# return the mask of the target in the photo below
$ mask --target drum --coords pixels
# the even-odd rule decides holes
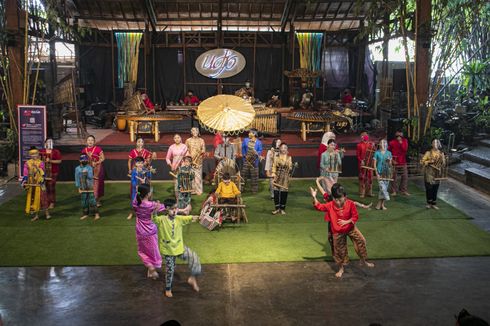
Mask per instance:
[[[125,131],[127,126],[127,121],[125,117],[117,116],[116,119],[116,125],[118,130],[121,131]]]

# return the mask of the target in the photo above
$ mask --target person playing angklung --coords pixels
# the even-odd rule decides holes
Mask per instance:
[[[25,212],[31,216],[31,221],[35,221],[39,219],[39,210],[45,210],[46,219],[50,219],[49,206],[45,183],[45,168],[44,163],[40,158],[39,150],[35,147],[31,147],[28,153],[29,153],[30,159],[25,162],[23,168],[23,178],[21,182],[22,187],[26,190],[26,199]]]

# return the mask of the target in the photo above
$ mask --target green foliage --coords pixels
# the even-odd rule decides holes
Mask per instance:
[[[0,159],[4,160],[9,161],[13,160],[16,156],[18,143],[17,142],[17,135],[12,129],[8,128],[6,130],[6,138],[2,140],[4,141],[0,146]]]

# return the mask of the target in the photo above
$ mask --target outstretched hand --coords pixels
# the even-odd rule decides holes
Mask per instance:
[[[317,194],[318,190],[315,188],[310,187],[310,193],[313,198],[316,199]]]

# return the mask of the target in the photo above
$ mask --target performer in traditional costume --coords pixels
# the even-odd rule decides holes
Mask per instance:
[[[394,139],[389,142],[388,150],[392,153],[394,159],[393,160],[395,167],[393,174],[393,182],[391,182],[391,194],[395,196],[398,192],[404,195],[409,196],[408,189],[408,170],[406,157],[408,149],[408,140],[403,137],[403,131],[397,131]],[[398,186],[398,179],[400,179],[400,182]]]
[[[138,157],[142,157],[144,160],[144,164],[147,169],[152,170],[152,160],[156,159],[157,157],[156,152],[152,152],[144,148],[144,141],[142,137],[138,137],[136,140],[136,148],[132,149],[129,154],[128,165],[128,174],[130,175],[134,167],[135,159]]]
[[[437,203],[437,195],[440,183],[438,176],[440,176],[441,171],[446,165],[446,159],[445,155],[441,150],[442,147],[439,139],[434,139],[432,142],[432,146],[431,150],[427,151],[422,158],[421,163],[423,167],[425,188],[426,192],[426,197],[427,203],[426,208],[430,209],[431,208],[438,210]]]
[[[308,109],[314,106],[314,96],[312,92],[308,89],[306,89],[302,96],[300,103],[300,107],[303,109]]]
[[[333,138],[328,141],[328,147],[326,151],[322,153],[320,166],[321,170],[321,179],[325,185],[325,190],[329,195],[331,192],[331,188],[333,184],[337,183],[339,174],[342,170],[342,160],[343,156],[341,151],[336,148],[336,144]]]
[[[186,156],[182,161],[182,163],[178,169],[177,175],[177,179],[178,195],[177,204],[179,209],[188,209],[187,214],[191,211],[191,197],[195,176],[194,170],[192,166],[192,159],[190,156]]]
[[[360,168],[365,165],[366,155],[369,150],[374,152],[374,145],[369,141],[369,137],[366,131],[362,131],[361,134],[361,142],[357,144],[357,156],[359,176],[359,194],[362,199],[366,195],[372,198],[372,170],[368,169]]]
[[[204,140],[199,136],[199,130],[197,127],[193,127],[191,130],[192,137],[188,138],[185,143],[188,149],[187,155],[192,158],[192,166],[194,173],[193,190],[195,194],[200,195],[203,193],[203,177],[202,179],[203,158],[205,154],[206,149]]]
[[[145,162],[144,158],[139,156],[135,160],[135,166],[131,173],[131,184],[130,205],[133,209],[133,204],[136,198],[138,185],[146,184],[151,186],[151,171],[145,167]],[[127,218],[129,221],[133,216],[133,211],[131,211]]]
[[[94,185],[96,181],[94,177],[94,171],[93,167],[89,163],[89,157],[85,154],[80,154],[80,164],[75,170],[75,185],[78,189],[81,196],[81,202],[83,213],[80,219],[83,220],[89,216],[91,208],[95,215],[95,220],[98,220],[100,217],[97,206],[96,199],[94,195]]]
[[[238,96],[244,98],[245,100],[249,100],[252,104],[255,102],[254,94],[254,90],[251,86],[251,83],[248,81],[245,82],[245,87],[240,88],[240,89],[235,92],[235,96]]]
[[[354,245],[354,249],[360,258],[360,262],[371,268],[375,265],[367,261],[367,256],[366,241],[360,230],[355,226],[359,218],[355,203],[346,197],[346,193],[342,185],[337,183],[332,186],[332,194],[333,200],[325,204],[321,204],[316,198],[317,190],[310,188],[311,193],[315,209],[325,212],[325,221],[330,222],[330,229],[332,233],[333,253],[333,257],[340,270],[334,275],[339,278],[344,274],[344,266],[348,264],[349,260],[347,249],[347,237],[349,237]]]
[[[39,150],[33,147],[29,151],[30,159],[25,162],[23,168],[23,173],[22,186],[26,191],[27,195],[26,200],[25,212],[31,216],[31,221],[35,221],[39,219],[39,210],[45,210],[46,219],[50,219],[49,206],[45,183],[45,169],[44,162],[41,160]]]
[[[353,97],[350,89],[345,89],[341,98],[341,100],[342,104],[346,105],[350,105],[353,101]]]
[[[89,159],[89,164],[93,167],[94,181],[93,186],[94,190],[94,194],[98,207],[102,206],[101,205],[101,199],[104,195],[104,176],[105,176],[103,163],[105,159],[104,152],[100,147],[95,145],[95,138],[92,134],[87,137],[87,146],[82,150],[82,154],[86,154]]]
[[[288,155],[288,147],[286,143],[281,143],[279,149],[279,153],[272,163],[271,176],[273,180],[273,187],[275,210],[271,213],[274,215],[280,213],[284,216],[286,214],[285,210],[287,201],[289,186],[290,177],[292,174],[293,165],[291,156]]]
[[[199,105],[200,101],[198,97],[194,95],[192,90],[189,90],[184,98],[183,103],[184,101],[184,105],[194,106]]]
[[[274,160],[278,155],[279,153],[279,148],[281,144],[281,140],[279,139],[274,139],[272,142],[271,147],[267,153],[266,156],[266,160],[264,169],[267,177],[269,178],[269,187],[271,198],[272,199],[274,199],[274,191],[272,173],[272,168]]]
[[[237,155],[236,148],[230,141],[230,137],[229,136],[225,136],[222,138],[222,142],[218,143],[215,149],[214,156],[217,161],[218,161],[222,160],[226,158],[235,161]]]
[[[144,91],[141,95],[142,100],[145,107],[145,113],[148,114],[154,114],[156,113],[155,108],[155,106],[149,98],[147,94]]]
[[[174,177],[174,185],[175,195],[178,199],[178,191],[176,179],[177,175],[177,171],[183,159],[187,155],[188,149],[186,145],[182,143],[182,137],[178,134],[174,134],[174,143],[169,148],[167,152],[166,158],[166,162],[170,170],[170,174]]]
[[[385,201],[390,201],[389,190],[388,192],[390,180],[392,176],[392,155],[390,151],[388,151],[388,144],[386,140],[382,139],[379,144],[379,149],[375,152],[373,160],[375,165],[376,169],[375,171],[379,186],[378,202],[375,208],[379,210],[381,209],[386,210]]]
[[[59,171],[59,167],[62,161],[60,151],[54,148],[54,144],[53,139],[47,138],[45,142],[45,148],[40,150],[40,154],[45,166],[45,182],[48,201],[49,209],[53,209],[55,207],[56,199],[56,183]]]
[[[253,194],[258,192],[259,163],[261,158],[262,150],[262,143],[258,138],[257,140],[258,133],[256,129],[250,129],[248,136],[248,138],[245,138],[242,144],[242,151],[243,159],[242,176],[245,180],[250,179],[251,181],[251,189]]]
[[[165,280],[165,297],[173,297],[172,288],[173,277],[177,258],[181,259],[188,263],[191,274],[187,281],[197,293],[199,289],[197,282],[197,278],[201,273],[201,266],[199,256],[184,244],[182,230],[184,225],[188,224],[197,220],[199,216],[185,216],[177,215],[178,209],[174,199],[168,199],[163,202],[169,215],[154,215],[152,218],[153,222],[157,225],[158,229],[159,248],[161,254],[165,260],[165,271],[166,275]]]
[[[157,279],[159,276],[156,270],[157,268],[161,268],[162,263],[162,259],[159,248],[158,239],[158,231],[157,227],[152,220],[152,215],[159,213],[165,210],[165,205],[161,204],[157,201],[151,201],[152,193],[151,187],[145,183],[138,186],[135,199],[132,204],[136,215],[136,223],[135,227],[138,251],[138,255],[147,269],[147,278]]]
[[[282,102],[280,98],[280,93],[281,92],[277,91],[271,96],[271,99],[266,103],[266,107],[275,108],[281,108],[282,106]]]
[[[320,168],[320,165],[322,154],[327,150],[328,146],[328,141],[331,139],[336,140],[336,136],[333,132],[329,131],[327,132],[325,132],[322,137],[321,144],[319,145],[317,159],[317,167]]]

